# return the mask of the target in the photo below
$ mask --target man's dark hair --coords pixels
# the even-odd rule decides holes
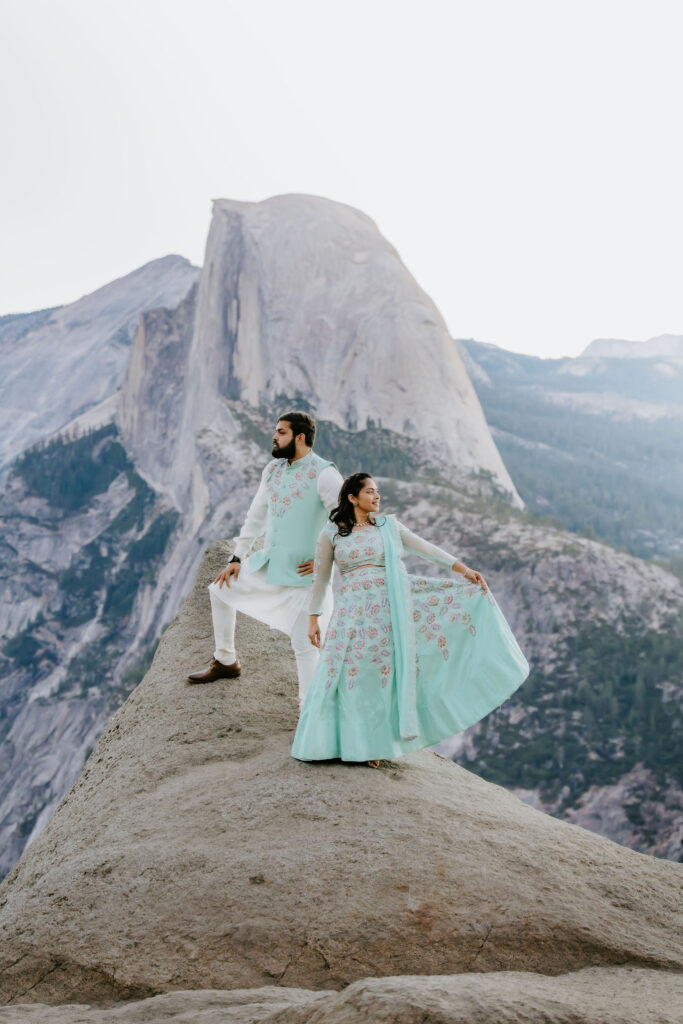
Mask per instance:
[[[313,447],[316,430],[316,424],[314,418],[308,414],[302,411],[292,411],[279,416],[278,421],[285,421],[289,423],[293,432],[294,437],[302,433],[305,437],[306,446]]]

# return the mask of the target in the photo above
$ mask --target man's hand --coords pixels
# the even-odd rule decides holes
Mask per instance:
[[[319,619],[318,615],[309,615],[308,637],[310,641],[315,647],[320,648],[321,636],[319,624]]]
[[[219,589],[225,583],[229,589],[230,586],[230,577],[234,576],[236,581],[238,578],[241,566],[241,562],[230,562],[227,566],[216,578],[213,583],[219,583]]]
[[[310,560],[298,564],[297,569],[297,573],[302,576],[312,574],[314,570],[314,560]]]

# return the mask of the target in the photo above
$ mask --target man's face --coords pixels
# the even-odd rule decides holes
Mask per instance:
[[[295,457],[296,453],[296,445],[295,440],[291,426],[287,420],[279,420],[274,432],[273,441],[272,456],[276,458],[284,458],[291,459]]]

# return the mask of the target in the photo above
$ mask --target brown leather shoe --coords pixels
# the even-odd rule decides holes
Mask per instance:
[[[241,665],[237,658],[233,664],[225,665],[214,658],[212,658],[209,668],[204,671],[195,672],[187,676],[188,680],[194,684],[209,683],[222,678],[235,678],[239,676],[241,672]]]

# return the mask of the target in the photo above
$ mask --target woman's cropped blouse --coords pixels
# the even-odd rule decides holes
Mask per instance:
[[[310,614],[320,614],[325,593],[330,582],[334,561],[342,575],[355,569],[369,565],[384,568],[385,562],[383,538],[379,529],[371,526],[361,530],[352,531],[349,535],[343,537],[338,534],[336,524],[328,522],[321,532],[317,543],[314,567],[314,576],[309,607]],[[404,550],[422,557],[439,565],[450,568],[457,559],[452,555],[418,536],[397,520],[397,524]]]

